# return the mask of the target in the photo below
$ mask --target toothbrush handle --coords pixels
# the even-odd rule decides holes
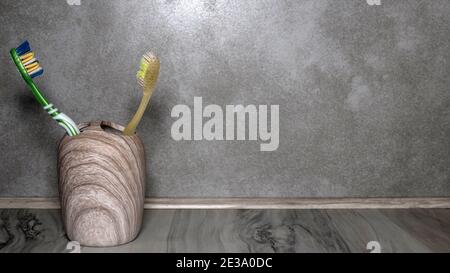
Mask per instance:
[[[49,104],[43,107],[46,112],[56,121],[58,122],[58,124],[64,128],[69,136],[74,136],[80,134],[78,127],[72,119],[65,114],[61,112],[57,111],[59,110],[52,105],[54,104]]]
[[[139,123],[142,118],[143,114],[145,111],[150,100],[151,94],[151,92],[145,92],[143,96],[137,111],[136,112],[132,119],[128,124],[124,131],[123,130],[124,135],[132,135],[134,134]]]
[[[77,126],[73,120],[69,117],[63,113],[59,113],[59,114],[52,118],[58,122],[59,126],[60,125],[64,128],[69,135],[70,136],[75,136],[79,134],[80,134],[80,132]]]

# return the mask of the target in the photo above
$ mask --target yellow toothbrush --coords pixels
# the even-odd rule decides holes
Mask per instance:
[[[159,73],[160,65],[159,59],[151,52],[147,52],[143,57],[140,64],[140,69],[137,73],[137,78],[138,82],[143,88],[143,96],[141,100],[140,104],[135,114],[131,120],[123,131],[124,135],[131,135],[135,134],[136,129],[143,115],[153,93],[155,89]]]

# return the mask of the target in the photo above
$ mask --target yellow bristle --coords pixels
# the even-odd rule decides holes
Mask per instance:
[[[31,55],[27,58],[22,60],[21,60],[23,64],[24,62],[24,64],[33,59],[33,57],[35,56]]]
[[[20,57],[20,58],[22,62],[27,62],[24,60],[31,60],[34,56],[34,52],[29,52],[21,56]]]
[[[143,57],[140,63],[140,69],[137,73],[138,84],[142,86],[147,86],[147,89],[154,86],[156,84],[156,80],[158,76],[159,68],[159,60],[152,52],[148,52],[143,55]]]
[[[149,64],[149,62],[146,57],[145,54],[144,56],[141,60],[140,66],[140,70],[137,73],[137,77],[138,83],[142,86],[144,82],[144,77],[148,68]]]
[[[32,63],[27,65],[24,67],[28,70],[33,68],[40,65],[39,64],[38,62],[34,62]]]
[[[36,70],[41,66],[37,65],[31,68],[27,68],[27,72],[30,73]]]

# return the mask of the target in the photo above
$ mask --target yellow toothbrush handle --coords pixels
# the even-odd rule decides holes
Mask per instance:
[[[150,100],[151,94],[150,92],[146,92],[143,96],[137,111],[136,112],[132,119],[128,124],[124,131],[123,130],[124,135],[132,135],[134,134],[139,123],[142,118],[143,115]]]

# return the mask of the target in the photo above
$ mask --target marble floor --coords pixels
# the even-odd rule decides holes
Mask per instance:
[[[394,210],[389,210],[146,210],[142,230],[138,238],[134,241],[125,245],[109,248],[97,248],[81,247],[81,252],[265,252],[368,252],[368,242],[375,241],[373,250],[379,247],[381,252],[450,252],[450,209],[412,209]],[[72,252],[67,249],[69,242],[65,235],[58,210],[40,210],[4,209],[0,212],[0,252]]]

